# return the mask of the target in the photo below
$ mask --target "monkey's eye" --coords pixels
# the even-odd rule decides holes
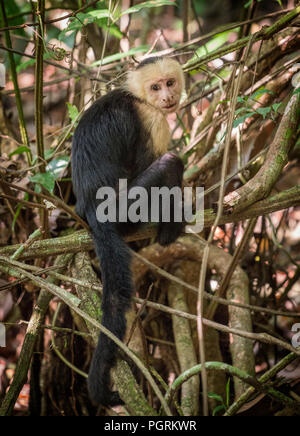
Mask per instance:
[[[151,86],[151,89],[154,91],[159,91],[160,90],[160,86],[156,84],[155,84]]]
[[[172,80],[168,80],[167,83],[167,87],[170,87],[174,85],[175,84],[175,80],[171,79]]]

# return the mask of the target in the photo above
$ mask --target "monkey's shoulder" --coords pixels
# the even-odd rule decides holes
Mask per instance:
[[[90,108],[86,110],[82,117],[80,121],[81,124],[85,123],[94,122],[100,119],[106,117],[110,119],[122,116],[121,121],[127,115],[128,118],[136,117],[135,100],[137,99],[131,94],[121,89],[117,89],[107,93],[94,102]]]
[[[100,109],[109,109],[111,110],[116,109],[134,107],[134,103],[137,99],[130,92],[120,88],[110,91],[109,91],[109,92],[98,99],[94,104]]]
[[[142,128],[135,106],[135,100],[134,96],[120,89],[117,89],[110,92],[95,101],[83,114],[75,131],[73,139],[73,149],[74,154],[79,146],[81,150],[83,146],[87,149],[92,149],[110,154],[112,150],[118,151],[118,154],[126,153],[129,146],[133,147],[141,141],[141,134]]]

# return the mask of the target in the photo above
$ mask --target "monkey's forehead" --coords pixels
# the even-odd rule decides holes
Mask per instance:
[[[144,65],[144,66],[139,68],[137,71],[142,72],[144,72],[148,70],[153,72],[156,71],[164,72],[177,70],[181,70],[181,66],[180,65],[175,59],[167,58],[160,58],[158,61]]]
[[[175,60],[166,58],[163,58],[157,62],[150,64],[148,64],[137,70],[134,73],[142,79],[144,83],[149,82],[153,82],[157,81],[164,80],[171,77],[179,77],[181,78],[183,74],[182,69],[179,63]]]

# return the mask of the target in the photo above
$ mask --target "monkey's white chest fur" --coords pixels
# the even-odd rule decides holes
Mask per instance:
[[[170,143],[171,137],[169,125],[165,117],[162,112],[149,105],[142,103],[138,103],[137,107],[140,118],[146,131],[149,132],[152,141],[152,145],[155,154],[159,156],[165,154],[168,150],[168,144]]]

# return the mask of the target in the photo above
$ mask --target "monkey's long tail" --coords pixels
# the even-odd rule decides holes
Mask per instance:
[[[96,218],[95,209],[87,214],[87,219],[91,229],[97,255],[100,261],[103,288],[102,303],[102,324],[122,341],[126,332],[126,320],[125,315],[127,310],[130,306],[133,289],[130,267],[131,258],[129,249],[127,245],[119,234],[114,223],[107,223],[99,224]],[[98,344],[94,353],[89,373],[88,382],[89,391],[92,401],[98,404],[114,406],[112,405],[120,404],[118,393],[110,391],[110,369],[114,366],[117,352],[117,345],[104,334],[100,333]]]

